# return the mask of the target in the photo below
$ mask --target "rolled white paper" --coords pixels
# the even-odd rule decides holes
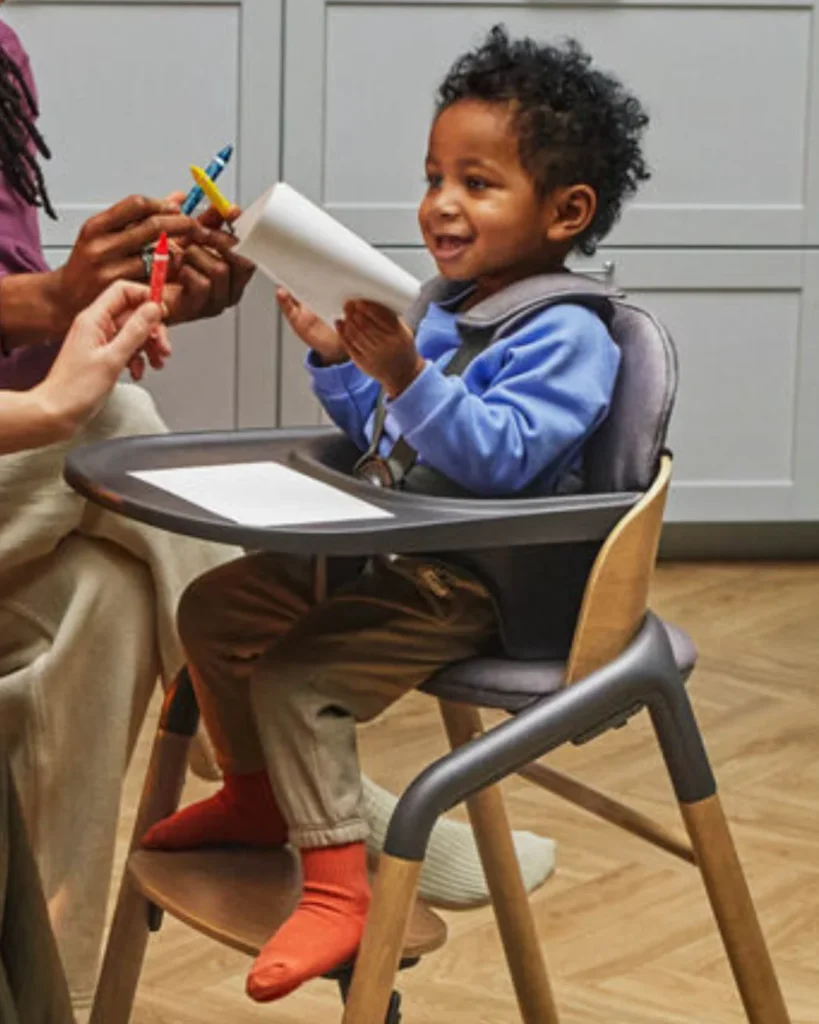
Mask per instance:
[[[271,279],[285,288],[330,325],[342,315],[345,302],[354,299],[364,299],[379,303],[403,316],[418,295],[420,284],[415,278],[365,241],[285,183],[278,182],[245,211],[234,225],[239,241],[236,252],[252,261]]]

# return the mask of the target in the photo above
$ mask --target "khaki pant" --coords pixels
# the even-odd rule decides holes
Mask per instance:
[[[64,458],[72,447],[112,437],[165,432],[150,396],[136,387],[119,385],[99,415],[72,442],[0,457],[0,737],[9,756],[76,1009],[88,1008],[93,991],[110,884],[122,783],[130,751],[158,676],[169,679],[182,667],[183,654],[175,626],[177,604],[185,587],[200,574],[238,555],[238,550],[175,536],[95,507],[67,486],[62,477]]]
[[[154,604],[147,570],[136,561],[104,543],[72,535],[53,554],[4,577],[0,597],[0,739],[9,755],[75,1007],[90,1007],[102,937],[113,862],[121,788],[131,748],[158,675],[158,661],[153,635]]]
[[[203,572],[240,554],[239,549],[185,537],[180,537],[99,508],[69,487],[63,478],[64,459],[74,449],[108,439],[168,432],[149,394],[137,386],[120,384],[115,388],[102,410],[72,440],[34,450],[0,456],[0,594],[3,589],[5,574],[54,553],[62,541],[72,533],[106,540],[147,567],[154,598],[154,630],[149,642],[157,648],[164,679],[171,680],[183,665],[183,656],[175,626],[177,603],[185,586]]]
[[[73,1018],[66,985],[50,926],[37,872],[28,845],[25,828],[6,759],[0,753],[0,1023],[5,1024],[71,1024]]]
[[[365,839],[368,831],[363,811],[355,723],[369,721],[444,665],[479,654],[496,633],[495,615],[488,593],[480,583],[447,567],[416,559],[380,560],[321,603],[315,603],[313,562],[302,558],[257,554],[218,568],[196,582],[186,591],[179,609],[179,632],[192,664],[200,706],[224,770],[239,773],[268,770],[294,845],[306,847],[337,845]]]

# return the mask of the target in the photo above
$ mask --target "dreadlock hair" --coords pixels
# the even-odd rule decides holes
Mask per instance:
[[[541,45],[529,38],[512,41],[503,25],[494,26],[480,46],[456,60],[437,93],[436,115],[455,103],[466,99],[510,104],[513,128],[517,135],[521,162],[542,196],[558,187],[584,183],[595,189],[598,207],[591,223],[574,244],[584,255],[591,255],[619,218],[623,204],[651,176],[640,147],[649,118],[638,100],[625,89],[618,79],[592,66],[591,58],[574,39],[558,45]]]
[[[49,160],[51,153],[36,125],[35,120],[39,112],[34,97],[15,61],[0,46],[0,166],[12,190],[31,206],[43,208],[50,218],[57,220],[37,157],[37,153]]]

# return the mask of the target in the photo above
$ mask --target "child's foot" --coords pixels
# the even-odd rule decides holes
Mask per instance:
[[[309,979],[320,976],[353,958],[360,943],[371,898],[366,865],[366,848],[364,842],[344,846],[302,851],[304,882],[303,895],[294,913],[264,947],[248,976],[247,991],[251,998],[260,1002],[277,1000],[287,995]]]
[[[256,847],[274,847],[284,845],[287,840],[287,827],[274,797],[267,774],[263,771],[245,775],[225,774],[223,787],[212,797],[189,806],[153,826],[142,838],[141,845],[145,849],[168,850],[183,850],[217,846],[236,845]]]

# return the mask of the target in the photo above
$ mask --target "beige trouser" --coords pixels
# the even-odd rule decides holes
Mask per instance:
[[[257,554],[220,567],[194,583],[185,593],[179,609],[179,632],[193,666],[199,704],[225,772],[246,773],[267,768],[294,845],[304,847],[335,845],[366,839],[368,830],[363,811],[355,725],[373,718],[411,689],[418,687],[442,666],[480,653],[495,634],[495,614],[486,589],[477,581],[426,560],[381,561],[320,603],[315,602],[313,562],[303,558]]]
[[[203,572],[240,554],[240,550],[171,534],[105,510],[87,501],[64,482],[63,469],[66,455],[75,448],[107,439],[168,432],[149,394],[139,387],[119,384],[100,413],[71,441],[0,457],[0,592],[4,573],[53,553],[62,540],[73,532],[106,540],[132,555],[147,567],[155,599],[154,630],[150,642],[157,644],[164,679],[169,680],[182,668],[183,656],[175,626],[177,604],[185,586]]]
[[[134,737],[157,679],[158,661],[153,637],[155,612],[149,576],[144,566],[107,543],[72,535],[53,554],[5,575],[0,600],[0,738],[10,758],[73,1000],[78,1009],[91,1004],[112,870],[121,787]]]
[[[239,552],[164,533],[93,507],[62,481],[62,465],[69,447],[108,437],[164,432],[164,427],[148,395],[132,386],[119,386],[103,411],[74,442],[0,458],[0,735],[9,754],[75,1006],[89,1006],[94,984],[110,884],[121,788],[130,750],[158,675],[171,678],[184,660],[175,627],[176,606],[188,582]]]
[[[50,927],[39,879],[30,851],[22,817],[5,755],[0,746],[0,909],[0,1023],[5,1024],[72,1024],[73,1018],[65,980]]]

